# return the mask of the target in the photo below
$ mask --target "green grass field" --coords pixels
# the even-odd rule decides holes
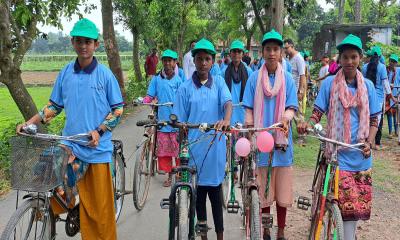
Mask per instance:
[[[35,61],[24,61],[21,66],[21,70],[24,71],[43,71],[48,72],[55,71],[59,71],[69,63],[71,61],[41,61],[43,62]],[[122,67],[123,71],[127,71],[132,68],[133,64],[132,61],[131,61],[126,60],[121,62]],[[102,61],[101,63],[107,66],[108,66],[108,62],[106,61]]]

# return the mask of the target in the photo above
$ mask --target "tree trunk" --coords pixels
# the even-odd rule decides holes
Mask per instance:
[[[345,4],[345,0],[338,0],[339,5],[338,8],[338,23],[341,24],[343,23],[344,13]]]
[[[284,1],[280,0],[272,0],[272,3],[270,9],[270,14],[271,18],[270,25],[270,30],[274,29],[278,32],[282,34],[283,32],[283,21],[284,15],[283,17],[284,11]]]
[[[354,10],[355,16],[355,23],[359,23],[357,24],[361,23],[361,0],[355,0]]]
[[[264,26],[263,22],[258,9],[257,10],[257,6],[255,0],[251,0],[251,5],[252,3],[253,10],[255,14],[256,21],[259,27],[262,34],[263,34],[267,31],[266,30]]]
[[[132,27],[133,41],[133,60],[134,70],[135,76],[137,81],[143,81],[143,78],[140,66],[139,55],[139,33],[137,28],[136,27]]]
[[[10,29],[11,25],[10,20],[10,1],[1,1],[0,3],[0,32],[2,33],[0,36],[0,81],[6,85],[12,97],[19,109],[25,120],[28,120],[38,112],[32,98],[29,94],[22,81],[20,67],[21,62],[24,55],[31,44],[31,39],[33,39],[36,32],[36,26],[30,26],[31,30],[27,32],[27,36],[23,36],[18,35],[18,41],[19,45],[14,55],[12,52],[13,45],[11,39],[12,34]]]
[[[118,49],[118,45],[115,36],[113,21],[113,11],[112,0],[101,0],[102,10],[103,32],[103,36],[105,49],[107,54],[108,62],[111,70],[114,74],[118,81],[119,85],[124,100],[126,103],[126,94],[124,86],[124,81],[120,57]]]

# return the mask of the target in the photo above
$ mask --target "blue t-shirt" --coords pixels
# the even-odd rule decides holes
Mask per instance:
[[[361,151],[350,149],[343,149],[338,151],[338,156],[339,166],[341,170],[352,171],[363,171],[369,169],[372,165],[372,157],[365,159]],[[314,105],[323,112],[327,115],[329,110],[330,94],[334,76],[329,76],[322,82],[320,90]],[[365,78],[365,85],[367,89],[368,93],[370,116],[375,116],[381,113],[381,106],[378,104],[376,91],[372,82]],[[351,144],[357,144],[357,135],[359,127],[359,113],[358,108],[354,107],[350,109],[351,139]],[[353,85],[348,85],[348,88],[354,96],[357,88]]]
[[[66,116],[65,126],[63,130],[63,135],[67,136],[89,132],[94,130],[101,125],[113,107],[123,105],[123,101],[118,82],[111,71],[102,64],[98,64],[94,57],[92,64],[82,70],[77,62],[72,62],[62,69],[57,78],[49,100],[57,105],[64,108]],[[74,154],[83,161],[89,163],[104,163],[111,162],[113,149],[113,145],[111,140],[112,135],[110,131],[106,131],[100,139],[99,144],[96,148],[86,147],[78,144],[65,141],[64,144],[70,146]]]
[[[245,110],[246,109],[242,106],[234,106],[232,110],[231,122],[231,126],[237,123],[241,123],[244,124]],[[231,93],[232,97],[232,104],[239,104],[240,102],[241,82],[237,83],[236,84],[233,80],[232,83]],[[245,66],[247,71],[248,77],[249,79],[253,71],[248,67],[248,66]],[[224,72],[223,73],[224,78],[225,76],[226,68]]]
[[[381,106],[383,106],[384,100],[384,92],[383,81],[386,79],[388,79],[386,68],[384,64],[380,63],[378,63],[377,67],[376,78],[376,82],[375,86],[376,92],[378,98],[377,99],[379,102]],[[363,76],[366,78],[368,63],[364,65],[362,69]]]
[[[186,75],[185,77],[184,72],[182,68],[178,68],[178,74],[182,81],[182,82],[186,81]]]
[[[179,76],[174,75],[174,77],[170,79],[165,78],[159,74],[154,76],[151,81],[148,88],[147,95],[153,97],[157,97],[159,105],[168,102],[173,102],[175,97],[176,92],[181,84],[183,82]],[[158,109],[158,121],[169,121],[169,117],[172,112],[172,106],[160,106]],[[176,132],[176,130],[169,126],[166,126],[158,131],[165,132]]]
[[[272,167],[283,166],[291,166],[293,162],[293,147],[291,127],[289,129],[288,144],[286,152],[279,150],[274,150],[273,155]],[[285,109],[290,108],[298,109],[298,103],[296,91],[296,87],[293,78],[289,72],[285,72],[286,98]],[[243,104],[245,107],[253,109],[254,105],[254,101],[257,82],[258,72],[260,71],[255,71],[250,77],[247,82],[244,94],[243,100]],[[274,118],[276,103],[276,97],[270,98],[264,96],[264,108],[263,127],[267,127],[275,123]],[[265,153],[259,153],[257,165],[260,166],[267,166],[268,164],[269,154]],[[269,77],[270,81],[271,87],[273,87],[275,82],[275,75],[271,73]]]
[[[210,70],[211,75],[215,76],[219,75],[217,76],[221,75],[221,72],[219,67],[217,63],[214,63],[212,66],[212,68]]]
[[[388,80],[391,87],[400,86],[400,68],[398,67],[395,68],[395,73],[394,73],[391,71],[389,71],[388,76]],[[397,96],[400,89],[398,88],[393,88],[392,91],[392,95],[396,97]],[[392,100],[391,98],[390,100],[390,105],[392,108],[395,104]],[[393,77],[394,74],[394,79],[392,79]]]
[[[186,122],[195,124],[202,123],[206,123],[213,124],[224,118],[224,107],[226,103],[232,99],[229,91],[223,79],[218,74],[209,79],[205,85],[201,85],[199,82],[195,83],[192,78],[184,82],[178,90],[176,96],[173,109],[180,122]],[[209,148],[212,137],[198,142],[190,146],[190,157],[189,166],[196,166],[199,186],[217,186],[221,184],[224,178],[225,173],[226,153],[226,139],[224,134],[221,139],[219,133],[210,149]],[[189,130],[189,142],[192,142],[207,134],[212,134],[212,132],[207,133],[203,133],[196,129]],[[206,157],[207,150],[208,153]]]

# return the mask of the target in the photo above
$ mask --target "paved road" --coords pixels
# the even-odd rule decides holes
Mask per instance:
[[[157,239],[167,239],[168,215],[168,210],[162,210],[159,205],[160,199],[168,196],[168,188],[161,187],[165,176],[160,175],[153,178],[151,184],[149,195],[145,208],[141,212],[136,211],[133,204],[132,195],[126,195],[122,213],[117,225],[118,229],[118,239],[140,240]],[[142,129],[138,128],[135,124],[138,119],[145,119],[147,112],[145,109],[141,109],[127,117],[114,131],[114,138],[123,140],[124,146],[124,152],[125,156],[128,160],[128,165],[126,171],[126,181],[127,189],[132,189],[132,176],[134,159],[133,154],[136,144],[140,141],[142,134]],[[241,223],[239,214],[230,214],[224,213],[225,239],[234,240],[244,239],[243,232],[240,227]],[[16,192],[12,192],[0,201],[0,233],[15,209]],[[57,225],[57,239],[70,239],[65,236],[63,222]],[[208,213],[209,225],[213,227],[213,225],[210,205],[208,205]],[[212,229],[209,233],[209,239],[216,239],[214,231]],[[79,239],[79,235],[74,238]]]

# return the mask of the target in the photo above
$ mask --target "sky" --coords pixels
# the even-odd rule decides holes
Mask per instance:
[[[97,6],[97,9],[92,10],[91,13],[87,14],[83,13],[83,7],[81,8],[82,10],[83,17],[87,18],[95,23],[98,29],[102,32],[102,22],[101,7],[100,0],[88,0],[88,4],[93,4]],[[75,14],[70,21],[66,18],[61,18],[61,22],[63,26],[63,30],[62,30],[65,34],[69,34],[72,29],[75,22],[80,18]],[[133,37],[130,31],[121,24],[114,24],[115,30],[122,34],[128,41],[132,41]],[[57,32],[60,30],[51,26],[40,26],[39,29],[43,32],[47,33],[48,32]],[[327,4],[325,0],[317,0],[318,4],[326,11],[333,7],[332,4]]]

